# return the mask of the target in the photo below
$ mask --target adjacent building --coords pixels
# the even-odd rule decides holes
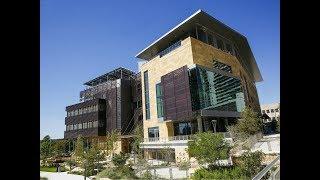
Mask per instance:
[[[279,121],[280,119],[280,103],[273,103],[269,104],[265,104],[261,105],[261,112],[262,114],[266,114],[270,117],[268,119],[264,119],[265,123],[270,122],[273,120],[275,120]]]
[[[64,133],[64,139],[75,139],[80,135],[86,139],[99,138],[104,138],[109,131],[118,130],[123,135],[129,135],[137,124],[142,123],[141,96],[141,90],[140,75],[136,74],[132,71],[121,67],[104,74],[85,83],[86,89],[80,92],[80,102],[66,107],[67,115],[65,119],[66,130]],[[123,143],[122,145],[128,148],[128,143]]]
[[[172,161],[178,161],[180,157],[187,157],[187,142],[191,135],[197,132],[227,132],[226,126],[236,123],[244,106],[249,106],[257,112],[261,111],[255,83],[263,80],[246,37],[217,20],[202,10],[199,10],[152,43],[136,55],[141,75],[142,105],[143,117],[144,141],[140,146],[145,149],[145,157],[159,159],[163,158],[157,152],[164,148],[170,148],[173,153]]]

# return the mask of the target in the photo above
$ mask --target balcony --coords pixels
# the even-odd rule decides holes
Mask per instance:
[[[157,148],[165,148],[167,147],[174,148],[178,146],[180,147],[182,146],[186,146],[187,148],[188,142],[194,139],[194,135],[180,135],[178,136],[162,137],[148,138],[144,138],[144,142],[142,143],[141,144],[141,148],[152,148],[150,149]],[[223,136],[228,143],[232,144],[233,141],[229,132],[218,132],[224,135]]]

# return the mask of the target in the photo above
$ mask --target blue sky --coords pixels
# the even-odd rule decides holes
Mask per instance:
[[[99,0],[41,0],[40,33],[40,62],[41,66],[40,73],[40,101],[41,105],[40,114],[40,139],[48,134],[53,138],[62,138],[65,129],[64,120],[66,113],[64,107],[79,102],[79,92],[84,88],[83,83],[88,80],[120,66],[137,71],[137,62],[134,56],[152,42],[199,9],[201,9],[246,36],[248,40],[263,77],[264,81],[257,84],[260,103],[270,103],[279,101],[280,97],[280,9],[279,0],[248,0],[244,1],[234,0],[191,0],[187,1],[177,0],[159,0],[155,1],[147,0],[119,0],[115,1]]]

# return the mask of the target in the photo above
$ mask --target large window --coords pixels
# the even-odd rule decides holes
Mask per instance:
[[[148,138],[151,138],[151,140],[158,140],[159,138],[159,127],[151,127],[153,128],[148,128]]]
[[[182,135],[190,135],[191,133],[191,123],[189,122],[182,122],[180,123],[174,123],[174,134],[175,136]]]
[[[150,119],[150,111],[149,96],[149,88],[148,75],[148,71],[145,71],[144,74],[144,86],[145,102],[145,108],[146,120],[149,119]]]
[[[161,83],[157,83],[159,84],[156,84],[156,92],[157,108],[157,114],[158,118],[164,117],[163,116],[163,100],[162,87]]]
[[[236,111],[241,112],[245,106],[244,97],[241,86],[240,80],[236,78],[229,76],[223,75],[212,70],[208,70],[204,68],[197,67],[190,70],[190,87],[192,107],[193,111],[201,109],[208,109],[224,111]]]

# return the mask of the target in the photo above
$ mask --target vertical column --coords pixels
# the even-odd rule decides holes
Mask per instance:
[[[199,116],[197,117],[198,127],[198,132],[203,132],[203,125],[201,116]]]
[[[226,133],[228,131],[227,126],[228,128],[228,118],[224,118],[224,124]]]
[[[211,120],[211,122],[213,126],[213,133],[214,133],[218,132],[216,130],[217,123],[217,120]]]

